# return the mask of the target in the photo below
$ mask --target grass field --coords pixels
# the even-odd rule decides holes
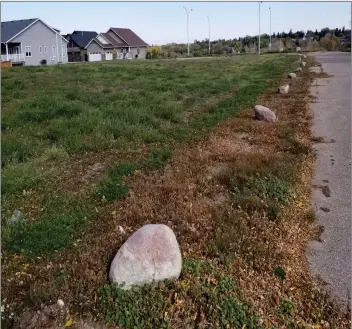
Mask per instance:
[[[265,56],[176,61],[141,61],[16,68],[2,71],[2,230],[3,294],[6,306],[2,318],[3,326],[11,328],[25,310],[33,312],[62,298],[68,311],[52,320],[62,325],[68,320],[90,317],[98,323],[107,322],[120,328],[319,328],[328,323],[331,328],[347,328],[347,320],[323,295],[305,269],[304,246],[314,232],[314,217],[310,208],[310,182],[314,159],[311,151],[310,118],[307,108],[308,87],[311,76],[307,71],[295,82],[289,95],[277,95],[276,86],[295,65],[296,56],[269,55]],[[183,254],[182,274],[178,281],[125,292],[107,283],[107,267],[111,258],[129,235],[144,224],[157,222],[169,225],[175,232]],[[253,120],[252,107],[258,100],[263,104],[274,108],[279,117],[277,124],[263,124]],[[13,223],[9,221],[16,208],[23,215]],[[40,323],[35,328],[46,327],[49,323]],[[120,225],[128,235],[121,234]]]
[[[79,157],[87,152],[101,153],[106,150],[115,149],[122,152],[137,152],[143,144],[148,146],[150,162],[162,162],[171,156],[171,151],[177,143],[193,140],[200,137],[204,131],[230,116],[236,115],[241,109],[254,104],[256,97],[273,83],[293,60],[292,57],[269,57],[260,58],[222,59],[195,61],[165,61],[70,65],[46,67],[26,67],[21,69],[4,70],[2,78],[2,163],[3,229],[6,237],[4,245],[14,252],[23,249],[24,254],[52,251],[67,245],[65,219],[67,215],[71,223],[76,217],[63,203],[50,201],[57,192],[56,182],[66,164],[78,161]],[[31,217],[36,222],[20,230],[10,228],[7,235],[7,220],[14,210],[23,207],[24,217]],[[115,175],[114,179],[106,177],[96,194],[106,193],[110,201],[127,193],[127,187],[112,191],[107,191],[121,175]],[[45,214],[52,211],[61,213],[60,218],[53,220]],[[37,241],[41,235],[46,235],[41,240],[49,240],[38,248]],[[78,234],[83,224],[80,218],[78,227],[74,226],[73,231]],[[82,205],[82,198],[71,195],[68,201],[74,203],[76,197]],[[27,204],[34,199],[39,199],[37,204]],[[59,226],[63,237],[57,238]],[[89,217],[89,212],[81,210],[85,217]],[[63,243],[51,243],[56,240]],[[21,235],[26,235],[25,242]],[[39,210],[44,208],[44,214]]]

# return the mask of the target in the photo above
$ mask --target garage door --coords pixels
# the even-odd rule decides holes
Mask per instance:
[[[102,58],[101,53],[89,53],[88,60],[90,62],[101,61]]]
[[[113,58],[113,53],[112,52],[109,52],[105,53],[105,56],[106,60],[112,60]]]

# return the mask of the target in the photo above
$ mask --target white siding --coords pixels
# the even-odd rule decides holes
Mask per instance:
[[[38,21],[10,42],[18,42],[22,43],[22,51],[24,52],[26,47],[31,47],[31,57],[25,57],[25,65],[40,65],[40,60],[46,59],[48,64],[55,64],[59,62],[67,63],[67,42],[62,39],[61,36],[53,31],[40,21]],[[55,47],[56,56],[52,56],[52,47]],[[65,52],[62,51],[64,44],[65,46]],[[41,52],[39,51],[41,46]],[[47,52],[44,52],[46,48]]]

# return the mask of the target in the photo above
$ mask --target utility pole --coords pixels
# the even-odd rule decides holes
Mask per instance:
[[[183,7],[183,9],[185,9],[187,17],[187,43],[188,53],[188,57],[190,56],[189,41],[189,12],[194,10],[191,9],[189,10],[188,11],[186,7]]]
[[[210,43],[210,21],[209,16],[207,16],[208,20],[209,34],[208,38],[209,52],[209,56],[211,52]]]
[[[259,38],[258,47],[258,52],[260,56],[260,8],[261,2],[259,2],[259,35],[258,40]]]
[[[271,40],[272,36],[271,35],[272,35],[271,30],[271,7],[269,7],[270,14],[270,39],[269,48],[271,51],[272,44]]]

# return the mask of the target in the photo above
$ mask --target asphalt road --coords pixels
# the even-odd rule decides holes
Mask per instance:
[[[316,103],[311,103],[311,109],[313,113],[313,136],[324,137],[324,142],[315,144],[315,148],[317,155],[317,166],[313,181],[312,199],[319,225],[323,226],[323,231],[320,241],[312,241],[308,247],[307,254],[312,272],[319,275],[328,284],[327,288],[331,295],[345,307],[350,300],[351,296],[351,168],[351,53],[334,53],[315,53],[316,60],[322,64],[322,71],[332,76],[328,78],[318,79],[311,85],[311,93],[316,96]]]

